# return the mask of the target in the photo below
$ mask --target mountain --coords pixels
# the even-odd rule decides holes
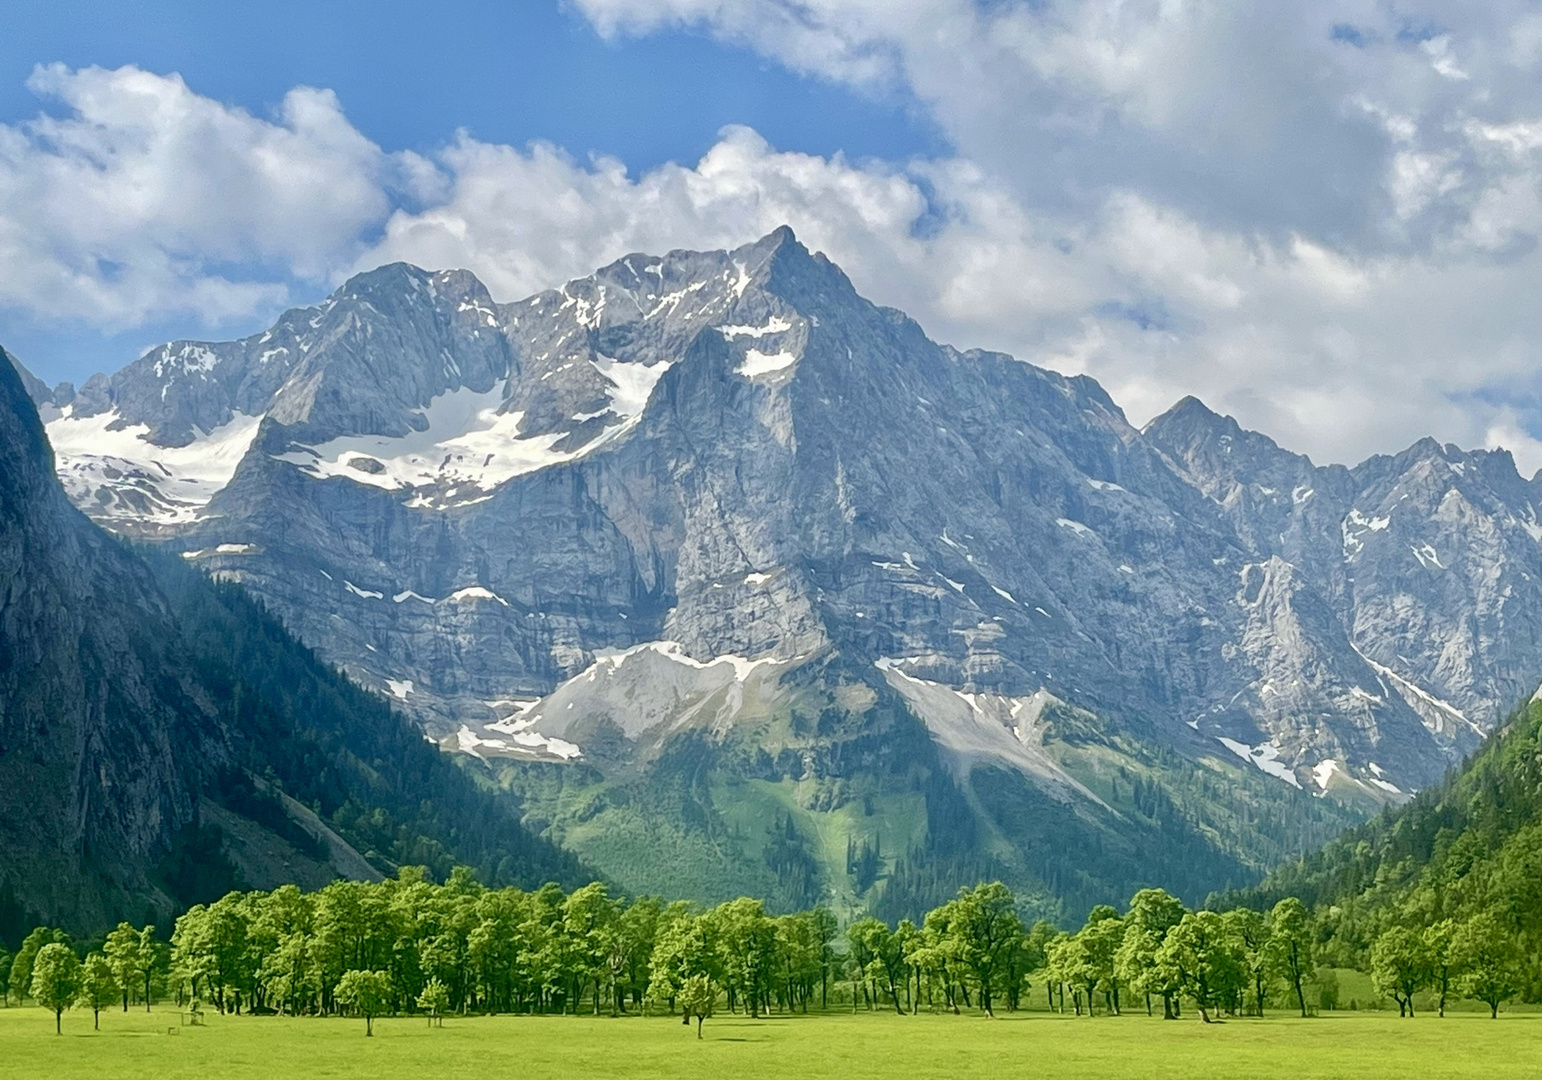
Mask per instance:
[[[1321,841],[1371,807],[1437,781],[1536,680],[1542,575],[1537,484],[1520,479],[1509,456],[1426,444],[1354,468],[1320,467],[1190,400],[1138,431],[1096,381],[930,341],[912,319],[864,300],[838,268],[783,229],[735,251],[628,256],[588,277],[513,304],[496,304],[472,275],[393,265],[352,278],[321,306],[287,312],[270,331],[233,343],[174,342],[44,408],[62,479],[77,504],[110,529],[163,544],[214,576],[242,583],[308,645],[364,687],[390,695],[444,745],[495,763],[532,823],[628,885],[716,898],[742,889],[854,905],[903,904],[987,864],[1052,906],[1085,904],[1164,878],[1191,895],[1247,879]]]
[[[471,862],[490,879],[575,881],[584,876],[575,860],[526,834],[504,800],[491,794],[425,744],[416,729],[317,659],[235,586],[219,586],[170,553],[151,553],[148,563],[71,507],[56,476],[53,456],[29,392],[40,386],[0,349],[0,835],[0,939],[39,918],[91,931],[122,917],[152,919],[240,884],[264,888],[291,880],[315,887],[338,876],[377,877],[402,862],[426,863],[446,875],[455,861]]]

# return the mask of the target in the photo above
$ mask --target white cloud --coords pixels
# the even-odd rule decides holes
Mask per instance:
[[[1475,396],[1493,384],[1525,378],[1533,367],[1525,342],[1542,339],[1542,315],[1525,298],[1542,284],[1542,258],[1530,255],[1504,266],[1472,254],[1447,254],[1438,264],[1406,255],[1353,256],[1297,234],[1279,241],[1201,225],[1184,214],[1127,192],[1112,192],[1088,221],[1030,213],[1003,185],[966,161],[916,162],[902,168],[776,151],[751,130],[731,128],[696,166],[667,165],[632,179],[617,161],[582,163],[540,144],[523,151],[461,139],[439,161],[449,181],[445,200],[422,212],[393,214],[381,244],[360,257],[360,267],[391,259],[472,268],[501,299],[513,299],[594,268],[627,252],[734,245],[787,221],[811,247],[830,253],[869,296],[914,314],[933,335],[958,344],[997,347],[1034,362],[1099,377],[1139,423],[1190,391],[1289,444],[1327,459],[1351,461],[1400,447],[1425,434],[1476,446],[1519,427],[1495,426],[1502,410]],[[1524,466],[1542,466],[1533,444],[1512,440]]]
[[[399,210],[390,217],[381,242],[358,259],[360,268],[396,259],[432,266],[471,268],[501,300],[516,299],[583,274],[628,252],[736,246],[790,221],[802,224],[812,240],[857,262],[883,260],[927,206],[924,196],[902,172],[880,165],[854,166],[843,159],[774,152],[757,133],[745,128],[729,128],[694,168],[669,163],[632,181],[623,163],[606,157],[584,164],[548,144],[536,144],[524,150],[461,138],[438,158],[447,181],[443,200],[417,213]]]
[[[1290,5],[1214,5],[1162,0],[999,0],[572,0],[602,33],[615,36],[687,27],[747,46],[794,69],[871,91],[896,82],[931,114],[951,140],[958,158],[925,169],[975,180],[938,188],[961,211],[919,257],[857,282],[882,298],[901,293],[930,329],[966,342],[985,342],[1094,373],[1140,418],[1189,391],[1317,457],[1349,460],[1399,447],[1428,432],[1473,446],[1507,431],[1527,468],[1542,467],[1542,455],[1515,436],[1542,429],[1542,416],[1521,411],[1499,424],[1493,399],[1530,397],[1542,341],[1531,298],[1542,283],[1542,136],[1542,21],[1522,0],[1494,0],[1457,6],[1418,0],[1393,7],[1375,0],[1312,0]],[[1005,284],[982,265],[1045,267]],[[955,252],[967,237],[974,259]]]
[[[285,278],[324,280],[362,248],[361,234],[383,220],[390,206],[384,183],[399,165],[351,126],[331,91],[298,88],[287,94],[271,121],[196,95],[181,79],[128,67],[112,70],[39,67],[28,83],[34,93],[62,107],[62,114],[0,129],[0,303],[47,317],[75,318],[114,329],[170,313],[192,313],[212,323],[271,307],[286,296]]]
[[[1500,2],[1484,6],[1489,23],[1400,40],[1386,8],[1370,0],[1264,9],[1164,2],[977,6],[967,0],[575,0],[604,31],[621,35],[695,23],[798,68],[876,91],[903,84],[943,123],[958,151],[945,158],[885,164],[780,151],[746,128],[727,128],[703,159],[631,175],[618,160],[580,160],[544,143],[516,149],[459,136],[428,160],[381,150],[352,127],[329,92],[299,88],[266,120],[197,95],[174,75],[46,68],[32,82],[63,114],[0,130],[0,305],[115,327],[182,310],[212,321],[262,310],[388,259],[471,268],[505,301],[548,287],[633,251],[738,245],[784,222],[841,264],[869,297],[911,312],[934,337],[1098,377],[1139,423],[1188,392],[1320,460],[1355,461],[1429,435],[1466,445],[1511,445],[1525,468],[1542,467],[1539,417],[1525,402],[1538,378],[1542,276],[1542,94],[1529,68],[1542,56],[1542,23],[1518,21]],[[1333,41],[1331,26],[1356,25],[1359,45]],[[1431,66],[1443,56],[1468,78],[1455,79]]]

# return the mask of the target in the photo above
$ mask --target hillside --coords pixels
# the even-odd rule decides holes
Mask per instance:
[[[39,919],[92,930],[121,917],[157,917],[240,884],[265,888],[290,880],[313,886],[339,876],[376,876],[407,860],[446,874],[453,862],[471,862],[489,879],[533,883],[584,878],[575,860],[525,833],[505,800],[480,790],[472,777],[445,760],[382,700],[359,690],[316,658],[234,586],[218,585],[167,553],[152,554],[151,565],[71,508],[54,473],[48,442],[11,357],[0,354],[0,730],[0,940]]]
[[[1484,909],[1496,911],[1532,945],[1542,944],[1542,700],[1522,706],[1464,766],[1402,807],[1389,809],[1314,853],[1279,868],[1259,886],[1213,899],[1216,904],[1268,905],[1286,895],[1296,895],[1323,915],[1325,932],[1348,959],[1360,957],[1381,931],[1394,924],[1428,925],[1446,918],[1462,919]]]

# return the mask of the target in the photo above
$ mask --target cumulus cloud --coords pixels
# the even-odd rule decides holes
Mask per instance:
[[[933,330],[1097,376],[1141,419],[1188,391],[1318,457],[1351,461],[1428,433],[1474,446],[1508,438],[1526,468],[1542,466],[1536,444],[1539,329],[1530,299],[1542,283],[1537,241],[1542,234],[1542,20],[1521,0],[1492,0],[1455,7],[1430,1],[1312,0],[1282,6],[1089,0],[572,0],[603,35],[620,36],[687,27],[754,49],[788,67],[880,94],[895,85],[921,103],[949,136],[957,158],[925,166],[955,212],[923,256],[864,283],[881,295],[904,295]],[[923,281],[892,282],[897,268],[920,269]]]
[[[352,127],[329,92],[298,88],[266,119],[201,97],[175,77],[137,71],[41,69],[32,83],[62,114],[0,130],[0,304],[114,326],[177,310],[215,320],[310,296],[350,272],[393,259],[473,269],[505,301],[555,285],[632,251],[735,246],[785,223],[841,264],[869,297],[912,313],[934,337],[1100,378],[1138,423],[1190,392],[1319,460],[1355,461],[1428,435],[1469,446],[1509,446],[1525,469],[1542,467],[1539,290],[1542,286],[1542,20],[1503,0],[1463,7],[1459,26],[1369,0],[1221,7],[1157,2],[978,3],[958,0],[572,0],[602,32],[619,36],[693,25],[798,69],[873,93],[908,93],[935,115],[955,147],[946,157],[897,163],[781,151],[747,128],[727,128],[703,158],[631,175],[622,161],[576,158],[555,145],[501,146],[458,135],[427,160],[378,148]]]
[[[362,249],[366,232],[387,217],[392,176],[411,167],[410,159],[388,156],[351,126],[331,91],[299,88],[289,92],[270,120],[195,94],[178,76],[153,74],[136,68],[71,70],[53,65],[35,71],[28,86],[61,112],[0,129],[0,303],[46,317],[80,319],[108,328],[128,327],[170,313],[189,313],[213,323],[270,307],[285,297],[289,279],[324,280]]]

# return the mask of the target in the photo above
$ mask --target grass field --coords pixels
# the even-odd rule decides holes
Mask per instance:
[[[985,1078],[1031,1076],[1062,1080],[1312,1078],[1453,1077],[1536,1077],[1542,1069],[1542,1016],[1424,1018],[1401,1022],[1392,1014],[1341,1013],[1308,1021],[1282,1016],[1205,1026],[1194,1020],[1165,1022],[1140,1016],[1081,1019],[1034,1013],[998,1018],[844,1014],[756,1021],[727,1015],[707,1021],[703,1042],[676,1020],[506,1017],[448,1020],[442,1029],[430,1029],[422,1019],[377,1020],[375,1038],[365,1040],[362,1020],[210,1017],[206,1027],[166,1029],[178,1022],[176,1012],[104,1013],[101,1033],[92,1033],[90,1013],[65,1014],[65,1035],[56,1038],[50,1013],[30,1007],[0,1010],[0,1076],[105,1080],[248,1080],[399,1076],[545,1078],[808,1078],[812,1077]]]

